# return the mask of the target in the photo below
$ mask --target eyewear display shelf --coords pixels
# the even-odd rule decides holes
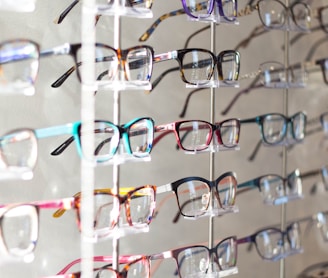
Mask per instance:
[[[152,228],[145,224],[127,225],[120,220],[115,224],[115,228],[102,231],[96,234],[94,230],[95,222],[94,218],[95,212],[94,194],[96,179],[94,156],[95,152],[94,148],[95,144],[96,96],[95,91],[99,90],[99,84],[95,78],[96,67],[94,61],[97,61],[95,45],[97,33],[94,22],[97,15],[112,17],[113,21],[113,48],[122,50],[122,38],[125,30],[122,30],[122,22],[125,18],[146,19],[152,17],[152,11],[148,9],[127,7],[124,1],[116,0],[110,5],[97,5],[95,0],[83,0],[81,4],[81,60],[87,65],[81,69],[81,105],[80,112],[82,125],[81,132],[82,136],[81,143],[84,159],[81,159],[81,171],[80,175],[81,181],[80,226],[81,231],[80,242],[80,258],[79,262],[81,277],[85,278],[94,277],[95,267],[95,262],[103,260],[96,254],[95,243],[106,241],[112,243],[112,251],[103,262],[109,263],[108,267],[118,272],[122,271],[122,260],[126,264],[140,256],[130,257],[120,247],[120,241],[130,236],[137,237],[148,232]],[[138,84],[126,80],[126,72],[121,71],[116,76],[114,81],[101,83],[101,90],[112,93],[112,105],[113,115],[112,123],[117,126],[121,126],[121,95],[125,91],[151,91],[151,83],[147,81]],[[124,195],[128,189],[121,186],[121,167],[131,163],[137,168],[143,163],[151,163],[150,155],[140,158],[135,157],[124,149],[123,143],[121,143],[114,158],[103,166],[112,168],[111,194],[115,195]],[[215,203],[217,201],[213,187],[208,195],[202,194],[202,202],[209,198],[209,209],[202,215],[208,219],[208,248],[213,250],[215,241],[221,235],[214,232],[216,220],[228,219],[234,213],[238,214],[239,210],[235,204],[227,209],[218,209]],[[199,18],[189,19],[188,24],[199,25],[200,22],[210,25],[210,49],[211,53],[217,53],[217,28],[231,28],[226,25],[238,25],[224,20],[214,11],[212,16],[205,19]],[[216,90],[227,89],[218,80],[218,75],[214,74],[211,81],[203,87],[210,90],[209,113],[209,122],[214,125],[217,121],[216,115],[218,99]],[[217,263],[212,261],[207,272],[194,274],[187,277],[197,277],[208,278],[225,277],[239,273],[238,268],[238,261],[235,266],[222,270],[213,265]],[[220,165],[216,166],[218,151],[222,151],[214,140],[208,150],[199,155],[208,155],[209,180],[214,181],[216,177],[216,172]],[[284,30],[284,48],[283,52],[284,68],[290,68],[290,30]],[[280,230],[285,231],[287,224],[287,205],[289,200],[285,199],[277,203],[281,207],[280,220]],[[289,90],[288,86],[283,89],[282,114],[289,115]],[[287,145],[282,145],[282,176],[286,178],[288,168]],[[279,274],[274,274],[274,277],[286,278],[286,272],[285,257],[279,260]],[[113,210],[118,211],[123,215],[121,200],[113,198]],[[186,85],[186,88],[199,88],[203,86],[198,85]],[[64,275],[52,276],[48,275],[47,277],[74,277]],[[233,89],[240,86],[236,83],[230,84]],[[233,153],[238,150],[239,146],[230,149]],[[285,0],[286,7],[290,6],[290,0]],[[144,191],[137,193],[137,198],[143,195]],[[284,79],[289,80],[288,70]],[[198,151],[193,151],[191,155],[198,155]],[[164,252],[163,259],[169,256]],[[195,217],[194,225],[199,219]],[[186,156],[186,160],[190,157]],[[155,205],[155,201],[151,208]]]

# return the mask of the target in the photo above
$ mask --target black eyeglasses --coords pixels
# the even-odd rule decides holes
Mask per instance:
[[[182,49],[160,54],[155,55],[154,62],[160,62],[174,59],[178,61],[179,66],[166,71],[157,78],[152,84],[153,90],[167,73],[179,70],[182,81],[186,83],[190,86],[211,86],[210,81],[214,73],[215,67],[217,67],[219,80],[223,83],[234,83],[238,78],[240,63],[240,56],[238,52],[229,50],[223,51],[217,56],[209,50],[197,48],[191,48],[187,49]]]
[[[216,56],[210,51],[202,49],[184,49],[180,50],[176,50],[177,54],[171,52],[163,54],[155,55],[155,62],[164,61],[170,59],[176,59],[180,66],[168,69],[158,76],[152,83],[152,90],[156,89],[155,88],[166,75],[172,72],[180,71],[180,75],[183,81],[187,83],[186,87],[203,87],[232,86],[236,86],[239,74],[240,66],[240,53],[233,50],[228,50],[222,51]],[[216,65],[219,76],[213,80],[209,80],[212,78]]]

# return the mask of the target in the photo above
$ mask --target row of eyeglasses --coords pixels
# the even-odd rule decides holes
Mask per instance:
[[[110,233],[115,232],[116,223],[120,222],[120,229],[135,229],[134,233],[145,231],[145,226],[149,225],[154,215],[156,194],[164,193],[169,186],[176,196],[180,213],[187,218],[196,218],[203,214],[207,214],[209,210],[209,194],[213,193],[217,199],[217,206],[221,206],[221,211],[229,210],[235,203],[236,188],[240,187],[242,193],[246,185],[250,185],[250,189],[258,186],[264,198],[272,198],[271,194],[275,194],[279,191],[286,196],[281,196],[286,199],[290,193],[292,195],[297,191],[301,190],[301,176],[297,169],[286,178],[275,175],[266,175],[236,186],[235,174],[230,172],[224,174],[215,181],[208,181],[199,177],[190,177],[162,186],[154,186],[148,185],[135,188],[121,188],[122,195],[113,194],[110,189],[98,189],[94,191],[95,204],[94,235],[96,239],[103,239],[108,238]],[[220,272],[221,277],[235,273],[237,257],[237,245],[244,243],[254,244],[261,258],[265,260],[275,261],[302,252],[300,224],[306,221],[308,228],[315,225],[319,228],[324,240],[328,240],[327,212],[320,212],[313,215],[289,222],[285,230],[280,230],[277,225],[262,228],[251,235],[240,238],[232,236],[220,241],[216,246],[211,249],[203,245],[198,244],[147,256],[130,256],[128,261],[121,260],[120,264],[129,263],[122,271],[131,271],[127,277],[149,277],[149,261],[168,258],[175,259],[178,267],[176,274],[183,278],[192,275],[208,273],[209,267],[214,272]],[[34,260],[34,251],[38,242],[39,219],[39,209],[57,209],[52,216],[59,217],[67,210],[72,208],[76,209],[78,224],[80,220],[80,205],[81,193],[77,193],[74,197],[59,200],[47,201],[37,201],[29,203],[2,205],[0,212],[1,238],[0,245],[1,261],[8,261],[23,260],[27,262]],[[108,262],[105,266],[95,268],[94,271],[98,273],[98,277],[122,277],[112,268],[108,257],[96,257],[95,260],[103,263]],[[320,173],[325,180],[325,186],[328,190],[327,166],[323,168],[305,173],[304,177]],[[81,277],[76,274],[67,274],[70,268],[80,260],[76,260],[58,273],[59,277]],[[125,211],[125,215],[120,215],[120,209],[113,205],[117,200]],[[142,266],[147,266],[144,270]],[[140,272],[135,269],[143,270]]]
[[[310,216],[288,222],[286,228],[282,230],[276,225],[262,228],[250,235],[239,238],[232,236],[226,238],[218,241],[214,247],[210,248],[203,243],[170,250],[156,254],[146,255],[129,255],[119,256],[118,261],[120,265],[120,271],[112,269],[113,261],[112,256],[97,256],[93,258],[94,263],[99,264],[99,266],[94,266],[94,277],[112,277],[110,278],[126,277],[147,278],[152,277],[155,272],[159,267],[163,259],[173,259],[176,264],[176,270],[171,273],[181,278],[194,277],[203,277],[209,275],[216,277],[224,277],[229,275],[238,273],[237,262],[238,245],[248,243],[250,248],[255,245],[258,254],[263,260],[270,261],[276,261],[303,252],[301,225],[306,224],[307,231],[314,226],[320,229],[321,234],[324,241],[328,240],[327,225],[327,212],[319,212]],[[72,272],[72,268],[81,262],[81,258],[71,262],[55,275],[43,278],[76,278],[80,277],[80,272]]]
[[[270,113],[245,119],[230,118],[214,124],[203,120],[183,120],[165,124],[155,125],[153,119],[149,117],[136,118],[127,123],[120,125],[116,125],[111,122],[102,120],[95,120],[92,130],[83,127],[81,121],[57,126],[36,129],[22,128],[11,131],[0,137],[0,148],[1,152],[0,163],[0,179],[4,180],[11,179],[23,179],[27,180],[33,178],[33,170],[37,162],[38,152],[38,140],[66,134],[70,136],[52,151],[50,155],[57,156],[64,152],[71,143],[75,142],[77,152],[81,158],[93,165],[109,165],[115,162],[120,164],[131,161],[151,161],[150,153],[155,145],[163,138],[170,134],[174,135],[178,148],[187,153],[196,154],[204,152],[214,152],[239,149],[240,125],[255,123],[259,128],[261,135],[261,142],[265,145],[288,145],[302,142],[305,137],[307,117],[305,113],[301,111],[289,117],[279,113]],[[82,148],[82,137],[94,133],[94,152],[92,157],[87,157]],[[328,114],[323,114],[326,121],[328,118]]]
[[[308,73],[322,70],[324,83],[328,84],[328,58],[323,58],[313,61],[301,62],[291,65],[287,70],[282,63],[269,61],[261,64],[259,70],[239,77],[240,65],[240,55],[238,51],[232,50],[224,50],[217,55],[208,50],[199,48],[189,48],[171,51],[155,55],[152,46],[140,45],[126,49],[117,49],[101,43],[95,43],[95,72],[94,81],[98,88],[119,87],[123,89],[138,89],[152,91],[167,74],[171,72],[179,71],[182,80],[188,88],[228,87],[239,87],[239,80],[255,78],[247,92],[253,89],[264,87],[269,88],[304,87],[306,82]],[[59,87],[76,71],[78,79],[83,83],[82,72],[82,67],[88,65],[81,60],[81,54],[82,44],[66,44],[49,49],[41,51],[39,45],[33,41],[25,39],[16,39],[0,43],[0,93],[7,94],[18,94],[33,95],[35,91],[35,83],[38,75],[40,58],[55,55],[72,55],[75,64],[65,72],[50,85],[55,88]],[[178,62],[178,66],[167,70],[151,82],[153,68],[152,64],[173,59]],[[124,80],[117,79],[118,76],[124,76]]]

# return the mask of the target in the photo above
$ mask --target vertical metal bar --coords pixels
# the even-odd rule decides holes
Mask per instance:
[[[119,126],[120,122],[120,92],[118,88],[114,88],[113,95],[113,123]],[[119,49],[121,48],[121,17],[115,12],[114,19],[114,48]],[[120,165],[115,163],[114,162],[113,169],[113,194],[119,194],[120,178]],[[112,253],[113,261],[113,269],[119,269],[119,238],[114,237],[112,241],[112,245],[113,249]],[[120,6],[121,4],[120,0],[115,0],[114,5]],[[117,203],[113,206],[118,206],[121,204]],[[119,76],[116,78],[119,79]]]
[[[284,30],[284,65],[285,69],[289,69],[290,61],[289,53],[290,49],[289,40],[289,30],[287,28],[285,32]],[[287,156],[287,147],[284,145],[282,148],[282,175],[283,177],[287,176],[287,163],[288,165]],[[282,204],[281,209],[280,222],[280,226],[281,230],[285,230],[286,223],[287,205],[288,204]],[[288,101],[289,89],[285,87],[283,94],[283,114],[287,116],[288,116]],[[285,278],[286,274],[286,272],[285,259],[281,259],[280,262],[280,278]],[[286,70],[286,81],[289,82],[289,70]],[[289,7],[289,0],[285,0],[285,3],[286,7]],[[288,128],[287,131],[288,133]]]
[[[213,123],[215,122],[215,87],[211,87],[210,90],[210,122]],[[209,248],[213,248],[214,238],[214,217],[210,216],[212,217],[209,217]],[[214,180],[215,179],[214,174],[215,176],[215,152],[210,152],[209,160],[210,174],[210,180]],[[211,22],[211,32],[210,37],[211,35],[211,46],[210,50],[214,53],[216,52],[216,47],[215,43],[216,37],[216,24],[215,22]],[[214,196],[212,191],[211,197],[212,195],[211,201],[210,208],[213,208]]]
[[[81,109],[82,135],[81,142],[84,155],[88,158],[93,157],[94,135],[94,123],[95,111],[94,107],[95,75],[95,53],[94,49],[95,41],[95,30],[94,26],[95,14],[95,0],[83,0],[82,4],[81,19],[81,38],[82,48],[81,59],[86,66],[81,68],[81,75],[83,81],[81,85]],[[80,240],[81,250],[81,273],[83,278],[88,278],[93,277],[93,261],[94,247],[92,241],[85,239],[93,236],[93,217],[94,201],[93,197],[94,181],[94,167],[84,159],[81,159],[81,236]]]

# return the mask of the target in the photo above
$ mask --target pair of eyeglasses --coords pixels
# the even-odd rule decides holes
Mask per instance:
[[[213,124],[202,120],[195,120],[177,121],[172,123],[155,126],[155,133],[162,133],[154,139],[153,145],[157,144],[163,137],[173,132],[175,136],[179,148],[187,152],[196,153],[194,152],[211,151],[216,151],[220,149],[232,149],[238,146],[240,130],[240,121],[237,119],[227,119],[227,120]]]
[[[270,174],[262,175],[256,178],[242,183],[237,185],[237,189],[250,188],[258,188],[263,198],[264,203],[267,204],[279,205],[302,197],[302,181],[300,172],[297,168],[296,170],[292,172],[285,178],[279,175],[275,174]]]
[[[33,12],[35,9],[36,0],[20,0],[15,2],[4,0],[0,0],[0,10],[3,11],[18,12],[22,13],[29,12]]]
[[[245,9],[238,11],[238,17],[251,14],[253,11],[257,10],[260,19],[262,24],[267,28],[272,29],[276,29],[294,31],[308,31],[311,24],[311,20],[314,15],[311,13],[311,9],[309,5],[304,1],[296,1],[287,7],[282,1],[278,0],[260,0],[254,5],[250,4],[245,7]]]
[[[165,185],[157,186],[156,194],[160,194],[168,192],[173,192],[176,197],[179,210],[179,214],[187,218],[197,218],[208,215],[216,215],[216,216],[227,213],[236,212],[235,201],[237,186],[237,181],[236,174],[232,172],[227,172],[218,177],[215,181],[210,181],[204,178],[194,176],[180,179],[174,182]],[[217,202],[213,202],[211,206],[212,192]]]
[[[180,75],[183,82],[187,83],[187,87],[202,86],[200,87],[217,86],[219,85],[224,86],[235,86],[238,80],[240,65],[240,53],[233,50],[225,50],[220,52],[217,56],[210,51],[203,49],[190,48],[186,49],[177,50],[166,53],[155,55],[154,60],[156,62],[165,61],[173,59],[177,60],[180,66],[171,68],[165,71],[152,82],[152,91],[168,73],[173,72],[180,71]],[[218,76],[211,81],[215,71],[217,67]]]
[[[39,68],[39,58],[55,55],[69,55],[73,57],[75,64],[50,86],[55,87],[59,87],[75,71],[80,82],[84,82],[82,75],[82,67],[89,66],[81,60],[81,54],[82,44],[66,44],[46,50],[40,51],[40,46],[33,41],[22,39],[8,40],[0,44],[0,64],[1,68],[0,75],[0,92],[10,94],[19,92],[28,95],[34,95],[34,85],[36,81]],[[148,84],[151,77],[152,71],[154,52],[153,47],[141,45],[126,49],[115,49],[107,45],[100,43],[95,43],[95,75],[94,79],[98,86],[108,86],[112,84],[117,77],[119,71],[123,71],[125,80],[130,82],[136,86],[140,86]]]
[[[125,7],[132,8],[136,11],[143,12],[141,11],[149,10],[152,8],[153,0],[130,0],[123,2],[125,3]],[[74,0],[68,7],[64,9],[64,10],[59,16],[59,17],[54,20],[55,23],[60,24],[71,11],[80,1],[81,0]],[[105,8],[106,7],[111,6],[114,4],[114,0],[106,1],[108,0],[97,0],[95,5],[98,5],[100,10],[104,10]]]
[[[116,236],[118,234],[122,235],[134,232],[147,230],[152,220],[154,211],[156,204],[156,186],[150,185],[144,185],[133,189],[127,188],[120,189],[120,194],[114,194],[112,190],[107,188],[94,190],[94,232],[93,239],[96,240]],[[58,218],[62,216],[68,209],[75,208],[77,211],[77,219],[79,230],[80,228],[80,212],[81,192],[78,192],[71,198],[66,199],[71,201],[71,206],[59,206],[57,211],[54,212],[53,217]],[[121,214],[121,210],[123,207],[125,211],[125,214]],[[120,221],[119,231],[115,229]]]
[[[241,124],[255,123],[259,126],[261,134],[262,142],[268,145],[275,145],[292,143],[293,141],[300,142],[304,139],[306,126],[307,117],[304,112],[298,112],[290,117],[284,115],[279,113],[269,113],[252,118],[239,120]]]
[[[237,240],[238,245],[245,243],[250,243],[254,244],[259,255],[262,259],[272,261],[277,261],[285,258],[289,256],[301,253],[303,250],[301,243],[301,234],[300,227],[298,222],[290,223],[284,231],[278,228],[272,227],[265,228],[260,230],[249,236],[244,237]]]
[[[76,122],[63,125],[32,130],[28,129],[15,130],[0,137],[0,148],[1,152],[0,159],[1,173],[5,178],[7,172],[9,176],[11,171],[13,174],[22,175],[27,179],[31,177],[31,173],[36,163],[37,157],[37,139],[47,138],[62,135],[69,134],[73,135],[50,154],[55,155],[59,155],[75,140],[77,151],[81,158],[85,159],[93,163],[100,164],[105,163],[112,159],[116,154],[124,160],[131,158],[147,159],[151,151],[154,134],[154,121],[148,117],[141,117],[119,126],[108,121],[96,120],[94,123],[94,130],[93,130],[95,142],[94,148],[95,152],[92,158],[86,157],[82,149],[81,141],[85,133],[82,132],[82,122]],[[122,138],[125,147],[126,153],[118,154],[118,150]]]

